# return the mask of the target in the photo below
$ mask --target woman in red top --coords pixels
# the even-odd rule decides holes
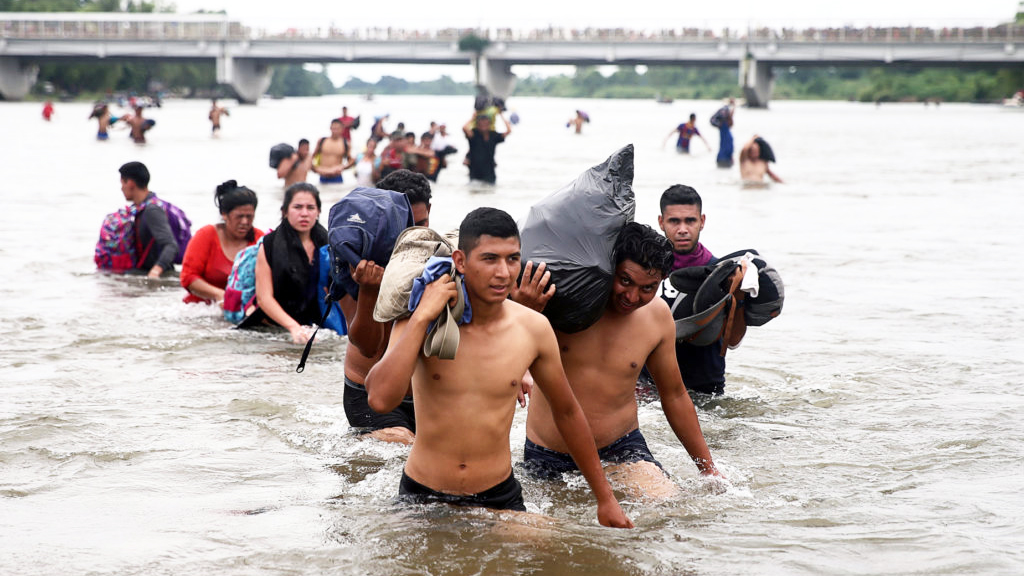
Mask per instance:
[[[238,187],[236,180],[230,180],[218,186],[215,193],[215,203],[219,209],[223,222],[215,225],[208,225],[198,230],[189,243],[184,255],[180,277],[181,284],[189,293],[183,300],[189,303],[201,302],[223,304],[224,292],[234,259],[241,250],[254,244],[264,233],[252,226],[257,202],[256,193],[244,186]]]

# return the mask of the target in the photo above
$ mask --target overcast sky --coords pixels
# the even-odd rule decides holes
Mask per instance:
[[[390,27],[422,30],[455,27],[532,29],[550,26],[570,28],[597,27],[621,27],[641,29],[696,27],[716,30],[752,26],[784,27],[889,25],[950,26],[996,25],[1011,20],[1018,10],[1019,0],[855,0],[851,1],[771,0],[705,0],[698,2],[683,0],[629,0],[619,3],[591,1],[589,8],[571,0],[508,0],[500,3],[475,0],[394,0],[374,1],[322,0],[288,0],[281,2],[261,2],[250,0],[160,0],[159,5],[176,5],[178,13],[188,13],[203,9],[210,11],[225,9],[230,17],[253,27],[277,31],[290,28],[307,29],[334,27],[345,30],[372,27]],[[373,82],[382,74],[390,74],[412,80],[434,79],[446,73],[458,81],[472,80],[467,67],[411,65],[333,65],[329,71],[336,84],[351,75]]]

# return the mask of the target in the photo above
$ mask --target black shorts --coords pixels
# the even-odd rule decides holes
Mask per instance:
[[[346,415],[350,425],[365,433],[387,428],[398,427],[404,427],[415,433],[415,417],[412,397],[405,397],[400,406],[388,413],[382,414],[375,412],[368,404],[368,394],[364,385],[356,383],[345,377],[345,388],[343,398],[343,403]]]
[[[563,473],[578,470],[578,466],[570,454],[562,453],[536,444],[526,438],[524,450],[524,469],[534,477],[552,480],[560,478]],[[615,463],[629,463],[643,461],[652,462],[664,471],[663,467],[652,455],[642,434],[636,429],[613,442],[607,446],[598,450],[598,454],[602,462]]]
[[[481,507],[502,510],[527,511],[523,500],[521,486],[512,474],[504,481],[493,487],[477,494],[469,495],[457,495],[440,492],[423,485],[408,477],[403,471],[399,487],[400,501],[417,504],[434,503],[441,503],[459,506]]]

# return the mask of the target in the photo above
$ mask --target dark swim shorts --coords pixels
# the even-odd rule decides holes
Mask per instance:
[[[536,444],[526,438],[524,452],[524,463],[523,468],[534,477],[550,480],[559,479],[563,473],[578,470],[577,466],[570,454],[558,452]],[[605,447],[598,450],[598,454],[602,462],[615,463],[629,463],[643,461],[652,462],[664,471],[663,467],[652,455],[642,434],[637,429],[628,433]]]
[[[527,511],[523,500],[521,486],[512,474],[504,481],[493,487],[477,494],[469,495],[457,495],[440,492],[429,488],[408,477],[403,471],[399,487],[400,501],[414,504],[441,503],[459,506],[481,507],[502,510]]]
[[[399,427],[404,427],[415,433],[415,419],[413,402],[411,397],[406,397],[399,407],[388,413],[382,414],[375,412],[368,404],[368,394],[364,385],[356,383],[346,377],[344,377],[345,387],[343,398],[343,404],[347,418],[351,426],[361,429],[362,434],[386,428]]]
[[[326,184],[343,183],[343,176],[339,174],[335,176],[320,176],[319,180],[321,184]]]

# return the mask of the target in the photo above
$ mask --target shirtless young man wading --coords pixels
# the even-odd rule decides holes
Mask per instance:
[[[552,407],[556,427],[598,499],[598,519],[603,526],[631,527],[603,474],[587,421],[571,391],[560,363],[554,332],[543,316],[508,299],[519,272],[521,251],[517,225],[508,214],[494,208],[480,208],[467,215],[460,227],[459,249],[452,256],[457,272],[463,273],[473,320],[459,327],[460,341],[454,361],[423,356],[422,348],[428,326],[457,294],[455,284],[446,276],[428,285],[413,316],[395,323],[386,354],[366,375],[370,406],[377,411],[388,411],[400,403],[412,378],[418,434],[409,455],[399,490],[405,499],[420,502],[434,502],[525,511],[520,486],[512,472],[509,437],[522,376],[529,369],[539,389],[543,391]]]
[[[635,390],[638,377],[645,363],[657,384],[664,412],[672,429],[703,475],[719,476],[701,431],[694,406],[684,386],[676,363],[674,323],[668,305],[657,294],[660,283],[670,269],[672,258],[671,243],[648,226],[630,222],[623,230],[615,244],[616,263],[612,291],[601,318],[589,328],[572,334],[556,332],[562,360],[569,381],[589,423],[602,460],[607,463],[609,476],[623,483],[631,496],[667,497],[678,490],[652,455],[639,429],[638,412]],[[536,475],[552,479],[576,468],[566,451],[568,447],[554,425],[552,405],[546,391],[531,397],[527,422],[527,438],[524,453],[526,468]]]
[[[314,163],[313,170],[320,175],[320,184],[326,184],[343,183],[342,172],[355,164],[351,156],[349,144],[343,137],[343,126],[340,120],[334,119],[330,124],[331,135],[320,139],[314,154],[314,160],[319,156],[319,163]]]

